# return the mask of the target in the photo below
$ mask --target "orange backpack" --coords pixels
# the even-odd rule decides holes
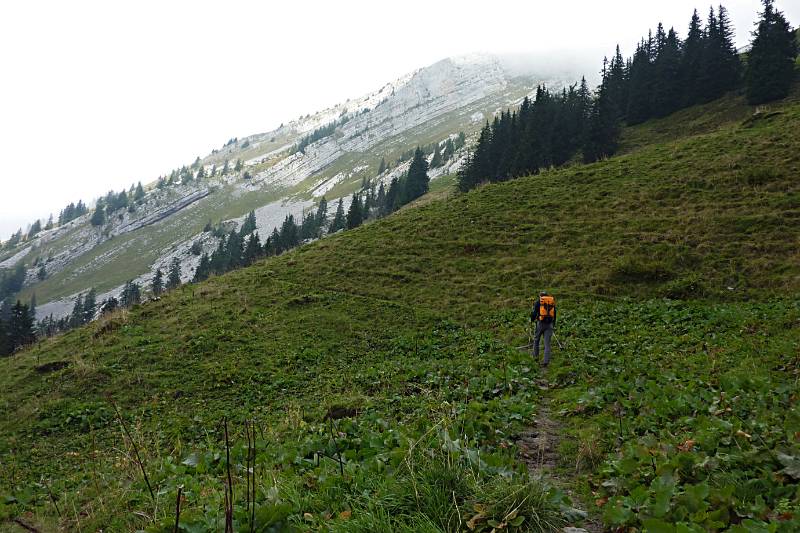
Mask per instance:
[[[538,320],[545,322],[553,322],[555,318],[555,306],[556,306],[554,297],[549,295],[544,296],[539,296],[539,309]]]

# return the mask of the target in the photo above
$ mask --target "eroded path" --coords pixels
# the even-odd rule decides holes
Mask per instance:
[[[568,488],[569,480],[565,479],[557,470],[559,459],[559,445],[561,434],[561,424],[551,414],[549,390],[550,386],[545,368],[537,384],[542,393],[537,414],[533,424],[522,433],[517,443],[521,460],[526,464],[531,475],[535,479],[544,480],[565,490],[576,505],[582,503],[577,501],[576,495]],[[563,529],[564,533],[600,533],[604,530],[600,521],[590,516],[579,525],[571,524]]]

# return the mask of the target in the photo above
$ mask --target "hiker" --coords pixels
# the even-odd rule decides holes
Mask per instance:
[[[556,323],[556,306],[555,299],[543,290],[535,301],[531,313],[531,323],[535,323],[535,330],[533,342],[533,357],[538,359],[539,355],[539,346],[540,338],[544,337],[544,360],[541,366],[546,367],[550,364],[551,350],[551,341]]]

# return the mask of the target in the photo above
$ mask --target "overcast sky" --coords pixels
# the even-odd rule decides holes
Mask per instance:
[[[474,52],[511,53],[533,52],[555,64],[563,57],[579,58],[595,72],[618,41],[627,57],[640,37],[660,21],[683,35],[694,6],[705,19],[709,4],[690,0],[647,1],[643,0],[478,1],[323,1],[283,2],[249,1],[95,1],[4,1],[0,6],[0,157],[0,239],[6,239],[14,230],[80,199],[88,202],[111,189],[119,189],[139,180],[147,182],[220,146],[228,139],[273,129],[285,121],[375,89],[405,73],[448,56]],[[739,45],[747,43],[760,4],[758,0],[727,1]],[[800,0],[778,0],[777,4],[795,26],[800,18]]]

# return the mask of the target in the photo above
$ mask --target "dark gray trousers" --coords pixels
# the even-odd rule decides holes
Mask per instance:
[[[553,324],[540,321],[537,321],[535,331],[533,345],[533,354],[534,358],[538,359],[540,338],[544,338],[544,359],[543,364],[548,366],[551,356],[551,340],[553,333]]]

